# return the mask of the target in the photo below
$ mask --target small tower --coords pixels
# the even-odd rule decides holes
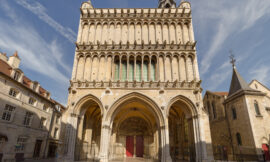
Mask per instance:
[[[159,6],[157,7],[162,8],[175,8],[176,6],[176,4],[174,0],[159,0]]]

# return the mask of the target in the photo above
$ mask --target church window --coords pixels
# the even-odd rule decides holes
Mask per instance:
[[[254,101],[254,105],[256,114],[257,116],[261,116],[261,115],[258,103],[257,101]]]
[[[156,74],[156,64],[154,60],[152,60],[151,63],[151,80],[155,81],[156,79],[155,80],[156,76],[155,78]]]
[[[122,80],[126,80],[127,78],[127,64],[126,60],[122,60],[122,74],[121,78]]]
[[[218,118],[217,117],[216,109],[215,104],[215,102],[212,102],[213,116],[214,119]]]
[[[233,106],[232,111],[232,117],[234,120],[237,119],[237,115],[236,110]]]
[[[236,133],[237,144],[240,146],[242,145],[242,141],[240,133]]]
[[[139,59],[136,63],[136,79],[137,81],[141,81],[141,62]]]
[[[134,79],[134,60],[130,60],[129,63],[129,81],[133,81]]]
[[[119,60],[116,60],[115,63],[115,79],[116,81],[119,80],[120,76],[120,65]]]
[[[144,61],[143,66],[143,79],[144,81],[148,81],[148,61]]]

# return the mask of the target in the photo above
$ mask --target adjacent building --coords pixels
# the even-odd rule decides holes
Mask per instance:
[[[216,160],[236,160],[253,161],[270,160],[269,152],[270,132],[270,90],[261,83],[254,79],[250,84],[247,84],[237,71],[236,67],[233,67],[233,73],[229,92],[213,92],[207,91],[204,97],[205,110],[208,112],[209,116],[211,132],[214,155]]]
[[[8,57],[5,53],[0,53],[0,161],[7,162],[12,161],[20,161],[24,159],[55,157],[57,152],[57,148],[59,144],[59,134],[61,127],[61,122],[62,114],[65,109],[66,108],[51,98],[51,94],[43,88],[41,86],[37,81],[33,81],[26,77],[20,67],[21,59],[16,51],[12,56]]]
[[[94,8],[90,2],[84,2],[81,7],[81,14],[72,75],[69,91],[68,108],[63,117],[65,125],[63,157],[68,161],[81,160],[97,160],[104,162],[111,160],[122,160],[135,157],[145,158],[151,161],[169,162],[174,161],[203,161],[208,162],[213,160],[208,114],[203,109],[201,82],[198,67],[196,49],[196,43],[194,36],[191,13],[191,6],[189,2],[183,1],[177,6],[174,0],[159,0],[159,8]]]

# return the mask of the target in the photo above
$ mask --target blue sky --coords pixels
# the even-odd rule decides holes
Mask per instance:
[[[270,24],[270,0],[190,0],[193,11],[192,15],[195,34],[195,38],[197,41],[197,53],[201,78],[203,82],[202,86],[204,90],[219,91],[228,91],[231,77],[232,70],[229,60],[229,50],[233,50],[237,60],[237,68],[246,81],[250,81],[255,78],[270,88],[270,43],[270,34],[269,30]],[[75,47],[74,43],[76,40],[80,14],[79,9],[83,0],[0,0],[0,51],[5,52],[11,55],[17,50],[22,60],[21,68],[27,76],[33,80],[39,81],[43,87],[51,92],[53,98],[66,105],[68,93],[68,88],[72,70]],[[155,8],[158,4],[158,0],[92,0],[92,3],[95,8]],[[178,6],[180,0],[176,0]]]

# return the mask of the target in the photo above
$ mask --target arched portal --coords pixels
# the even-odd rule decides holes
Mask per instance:
[[[170,154],[173,162],[184,161],[196,161],[196,153],[195,144],[193,120],[192,116],[193,116],[192,108],[187,104],[181,100],[177,100],[170,106],[169,111],[168,124],[169,122],[169,132]]]
[[[115,104],[112,108],[112,113],[113,114],[109,115],[111,127],[109,150],[110,159],[115,160],[121,160],[128,157],[141,157],[155,161],[159,161],[161,157],[162,153],[162,129],[164,121],[162,117],[162,113],[156,111],[160,111],[156,105],[151,104],[147,98],[148,97],[135,93],[133,93],[121,99],[120,98],[121,102]]]
[[[78,106],[78,112],[79,116],[77,132],[77,138],[75,148],[75,160],[79,161],[86,160],[96,160],[99,158],[100,144],[101,135],[102,115],[102,108],[100,103],[99,102],[92,99],[85,97],[88,99],[84,99],[83,103]]]

